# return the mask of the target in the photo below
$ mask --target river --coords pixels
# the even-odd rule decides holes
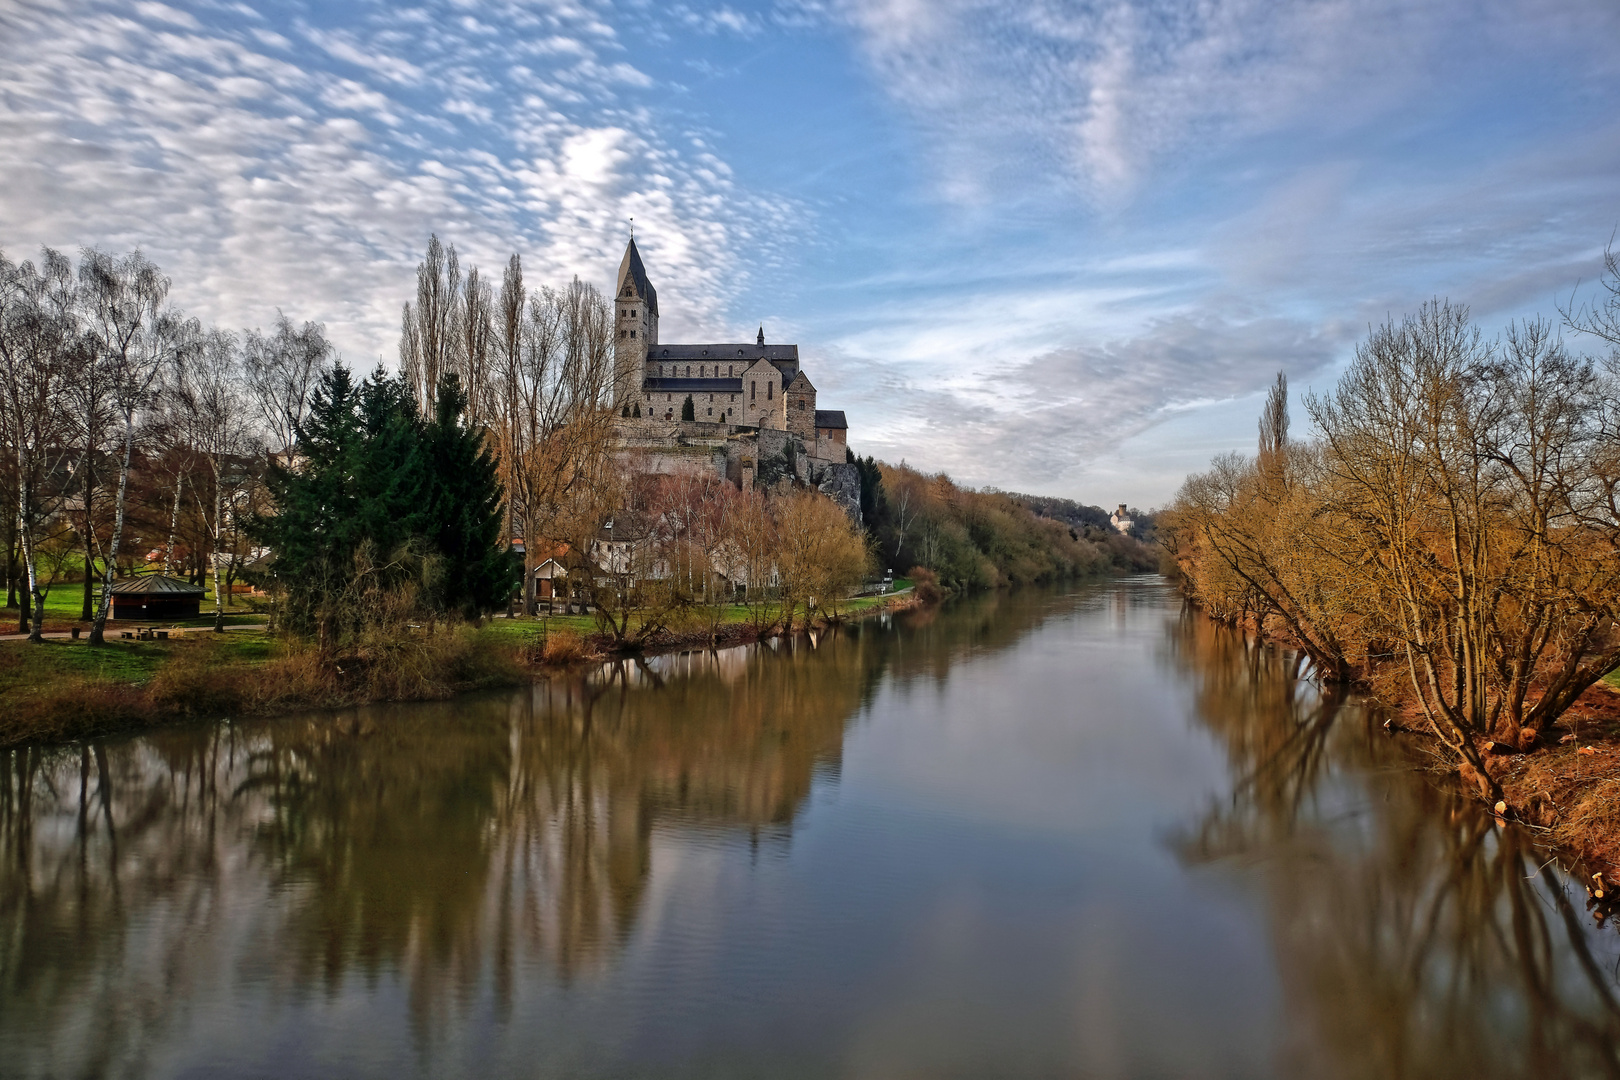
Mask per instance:
[[[168,729],[151,735],[0,754],[0,1075],[11,1077],[1223,1077],[1620,1077],[1620,937],[1585,914],[1584,893],[1524,840],[1409,769],[1410,755],[1360,706],[1294,677],[1292,660],[1188,614],[1162,579],[995,594],[793,641],[608,666],[578,678],[453,701]]]

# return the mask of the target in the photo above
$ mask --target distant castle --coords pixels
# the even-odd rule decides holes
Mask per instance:
[[[859,485],[856,469],[847,462],[847,423],[843,411],[817,409],[817,390],[800,366],[797,345],[766,344],[763,325],[754,343],[666,344],[659,342],[657,295],[632,237],[622,258],[615,289],[615,380],[621,447],[646,453],[654,471],[673,472],[714,469],[744,488],[762,476],[770,481],[786,473],[832,494],[858,515]],[[693,419],[682,419],[689,398]]]

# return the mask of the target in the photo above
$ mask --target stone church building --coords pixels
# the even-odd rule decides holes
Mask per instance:
[[[666,344],[660,340],[658,298],[632,237],[623,256],[615,287],[615,380],[621,447],[648,457],[655,472],[714,468],[741,486],[750,486],[770,458],[805,482],[821,488],[858,512],[859,487],[854,466],[847,463],[847,425],[843,411],[817,409],[817,390],[800,364],[798,345],[766,343],[763,325],[753,343]],[[687,398],[692,400],[693,420],[681,419]]]

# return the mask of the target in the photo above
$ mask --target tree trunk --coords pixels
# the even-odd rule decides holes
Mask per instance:
[[[171,506],[171,515],[165,550],[163,565],[164,574],[168,574],[171,570],[184,482],[184,472],[176,470],[174,495]]]
[[[102,594],[96,617],[91,629],[89,644],[96,646],[104,645],[104,633],[111,602],[111,591],[125,518],[127,485],[133,446],[133,410],[125,413],[125,442],[115,503],[115,521],[104,569]]]
[[[83,532],[84,548],[83,591],[80,621],[90,621],[93,616],[94,537],[93,494],[94,490],[93,469],[93,447],[87,447],[84,488],[84,528]]]
[[[212,566],[215,597],[215,618],[214,633],[224,633],[224,621],[223,598],[221,594],[221,583],[220,564],[223,553],[222,548],[223,535],[222,522],[222,510],[223,504],[219,462],[216,456],[214,467],[214,499],[213,546]]]
[[[23,567],[26,574],[27,592],[20,605],[19,632],[28,631],[30,642],[38,643],[42,641],[43,597],[39,594],[35,564],[35,555],[29,511],[30,495],[27,483],[19,481],[18,530],[22,547]],[[31,601],[34,609],[33,625],[29,626],[28,608]],[[27,475],[23,462],[19,461],[19,477]]]

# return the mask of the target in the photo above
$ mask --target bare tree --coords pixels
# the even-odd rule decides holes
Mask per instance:
[[[526,337],[525,317],[527,294],[519,255],[513,253],[503,274],[502,284],[495,302],[492,316],[494,352],[490,382],[489,416],[496,435],[503,484],[507,493],[507,539],[515,536],[515,515],[523,494],[524,425],[520,418],[527,398],[523,393]],[[525,611],[531,611],[533,582],[530,568],[539,560],[526,546],[522,599]],[[513,617],[512,607],[509,602],[507,616]]]
[[[114,505],[114,524],[105,557],[102,596],[90,634],[91,645],[102,645],[111,601],[111,589],[126,519],[129,478],[136,434],[136,418],[149,403],[151,391],[165,367],[193,348],[201,330],[198,324],[163,306],[171,283],[139,250],[121,259],[89,248],[82,253],[79,269],[84,308],[99,351],[107,365],[114,412],[123,429],[122,449]]]
[[[83,567],[81,610],[80,619],[87,622],[94,619],[95,603],[96,566],[104,559],[102,504],[104,481],[102,464],[111,446],[115,420],[112,368],[99,340],[87,334],[85,356],[73,373],[69,393],[73,417],[74,435],[81,457],[79,468],[80,513],[76,524]]]
[[[1574,296],[1559,309],[1566,327],[1578,333],[1595,337],[1607,343],[1612,348],[1611,361],[1620,366],[1620,254],[1612,237],[1604,252],[1604,272],[1598,281],[1598,294],[1585,304],[1577,304]]]
[[[279,310],[273,333],[266,335],[254,330],[245,334],[243,349],[244,377],[269,441],[271,451],[289,451],[296,442],[298,426],[303,422],[311,395],[333,359],[333,351],[326,339],[324,325],[310,322],[297,326]]]
[[[493,411],[491,396],[491,369],[497,347],[495,339],[494,300],[489,283],[482,279],[476,267],[471,267],[467,275],[462,300],[458,307],[460,336],[456,369],[468,398],[466,422],[472,429],[484,429],[489,423]]]
[[[581,559],[599,526],[616,509],[611,504],[619,482],[612,456],[614,377],[611,308],[593,287],[575,280],[564,290],[543,289],[523,306],[521,269],[515,262],[509,265],[502,290],[496,339],[499,358],[493,390],[504,431],[499,436],[510,497],[519,510],[525,546],[525,596],[532,587],[532,568],[564,542]],[[517,310],[524,311],[520,328],[512,317]]]
[[[210,566],[215,598],[215,632],[224,631],[222,568],[230,557],[224,542],[229,530],[228,519],[236,504],[236,489],[240,488],[242,460],[252,444],[248,402],[238,341],[231,333],[212,328],[186,363],[178,367],[175,386],[190,448],[207,464],[209,479],[208,500],[199,499],[199,508],[211,545]]]
[[[1269,390],[1259,421],[1259,451],[1262,467],[1285,449],[1288,443],[1289,418],[1287,381],[1285,372],[1278,372],[1274,383]]]
[[[88,352],[75,320],[72,273],[68,259],[45,248],[40,270],[30,263],[12,264],[0,253],[0,431],[14,465],[17,486],[15,510],[28,598],[33,605],[31,621],[24,604],[19,623],[29,623],[30,641],[41,642],[45,598],[38,576],[40,530],[69,484],[66,447],[73,431],[67,401],[75,369],[85,361]]]
[[[408,302],[404,305],[400,346],[401,373],[412,390],[423,416],[432,416],[440,374],[459,370],[458,358],[460,345],[458,331],[461,285],[459,265],[453,245],[446,251],[436,235],[431,235],[425,259],[417,268],[417,299],[414,306]]]

